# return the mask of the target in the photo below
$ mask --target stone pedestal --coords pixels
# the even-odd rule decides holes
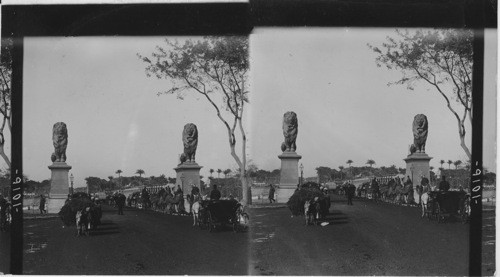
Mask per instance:
[[[68,165],[64,162],[54,162],[51,166],[47,167],[51,170],[51,187],[48,199],[47,200],[47,213],[58,213],[61,209],[65,202],[68,196],[69,192],[69,179],[68,175],[69,171],[72,167]]]
[[[276,203],[286,203],[294,192],[297,187],[299,183],[298,162],[302,157],[295,152],[285,152],[277,157],[281,160],[281,171],[279,188],[276,189],[277,196]]]
[[[201,190],[200,183],[200,175],[199,173],[202,166],[200,166],[195,162],[186,162],[179,165],[174,169],[176,172],[176,186],[174,190],[176,190],[178,184],[183,191],[184,197],[184,204],[186,212],[190,212],[189,204],[187,200],[186,195],[191,193],[192,188],[191,184],[197,187]]]
[[[421,176],[425,176],[430,181],[430,168],[429,163],[432,158],[425,153],[414,153],[409,155],[404,159],[406,163],[406,176],[410,177],[413,183],[414,187],[418,184],[420,184]]]

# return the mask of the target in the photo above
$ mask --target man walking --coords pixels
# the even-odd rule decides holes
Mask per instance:
[[[115,202],[118,208],[118,215],[123,215],[123,208],[125,204],[126,198],[124,194],[119,193],[115,198]]]
[[[270,203],[276,202],[275,198],[274,200],[275,189],[273,185],[274,184],[270,184],[270,187],[268,199],[269,199]]]
[[[349,205],[353,205],[353,204],[352,200],[354,196],[356,191],[356,187],[349,181],[347,188],[347,200],[348,198],[347,204]]]
[[[40,198],[39,209],[41,214],[47,213],[47,211],[45,209],[46,199],[42,193],[40,196]]]

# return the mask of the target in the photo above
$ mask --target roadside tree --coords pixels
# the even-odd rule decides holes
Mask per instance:
[[[449,111],[453,114],[457,121],[459,138],[461,147],[470,159],[471,153],[466,142],[466,121],[472,122],[472,76],[473,54],[472,48],[473,34],[472,30],[464,29],[442,29],[438,30],[427,30],[405,31],[396,30],[396,38],[388,37],[386,42],[382,44],[381,48],[368,45],[379,56],[375,59],[378,67],[385,65],[388,69],[400,71],[403,75],[398,81],[388,84],[406,85],[408,89],[413,90],[417,81],[423,81],[435,89],[443,98]]]
[[[230,36],[226,37],[205,37],[201,39],[187,39],[182,43],[165,38],[165,45],[157,46],[156,50],[151,57],[146,57],[139,54],[139,58],[146,63],[146,76],[154,76],[160,79],[166,79],[172,81],[172,87],[166,91],[157,94],[176,94],[182,101],[187,93],[201,95],[213,109],[219,119],[225,128],[227,132],[230,151],[240,170],[239,174],[242,185],[243,202],[247,205],[251,200],[248,196],[246,149],[247,138],[243,122],[245,105],[248,101],[248,86],[247,81],[249,68],[248,51],[248,37]],[[241,139],[241,153],[236,154],[237,128],[239,131],[238,135]]]
[[[0,71],[0,113],[2,117],[2,122],[0,126],[0,155],[3,159],[7,165],[9,169],[11,165],[10,158],[6,155],[4,147],[6,142],[5,129],[6,125],[10,133],[11,131],[12,125],[11,96],[11,80],[12,66],[11,51],[13,44],[12,39],[2,39],[1,44]]]

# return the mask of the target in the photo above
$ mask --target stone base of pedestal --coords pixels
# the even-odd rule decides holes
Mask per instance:
[[[276,189],[277,194],[276,197],[276,202],[279,203],[287,203],[290,197],[292,196],[296,189],[296,187],[294,188],[280,188]]]
[[[59,212],[64,205],[65,202],[67,198],[67,195],[55,196],[57,195],[53,195],[48,197],[47,200],[47,213],[51,214],[55,214],[59,213]]]
[[[429,163],[432,158],[425,153],[414,153],[409,155],[404,159],[406,163],[406,175],[412,179],[414,186],[420,183],[421,176],[425,176],[430,181],[430,168]]]
[[[283,152],[283,154],[278,156],[281,161],[280,183],[277,192],[278,195],[276,201],[278,203],[286,203],[297,187],[297,185],[299,182],[298,166],[298,162],[302,157],[295,152]]]
[[[200,176],[199,171],[203,167],[194,162],[185,162],[185,163],[178,165],[179,166],[173,169],[176,171],[176,188],[174,190],[177,188],[177,185],[179,185],[183,191],[184,196],[191,193],[192,188],[191,184],[197,187],[201,190],[200,183]],[[189,208],[189,203],[188,206]]]
[[[62,207],[69,193],[69,179],[68,175],[69,171],[72,167],[68,165],[64,162],[54,162],[53,164],[47,167],[51,170],[51,186],[49,196],[47,200],[47,213],[58,213]]]

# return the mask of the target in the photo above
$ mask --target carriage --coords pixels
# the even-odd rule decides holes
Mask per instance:
[[[286,203],[293,216],[305,215],[306,225],[316,225],[323,219],[325,219],[329,212],[331,206],[331,202],[328,193],[321,189],[320,185],[314,182],[308,182],[301,185],[299,189],[296,190]]]
[[[470,196],[463,191],[453,191],[443,192],[431,191],[433,192],[428,192],[429,196],[429,200],[426,205],[425,216],[429,219],[436,218],[439,223],[443,221],[448,218],[456,218],[460,220],[464,223],[468,222],[470,214]]]
[[[205,228],[212,232],[219,228],[229,225],[231,226],[234,232],[243,231],[247,230],[249,221],[249,215],[243,211],[243,206],[235,200],[207,200],[205,201],[201,201],[201,205],[200,214],[198,218],[198,225],[203,229]]]

